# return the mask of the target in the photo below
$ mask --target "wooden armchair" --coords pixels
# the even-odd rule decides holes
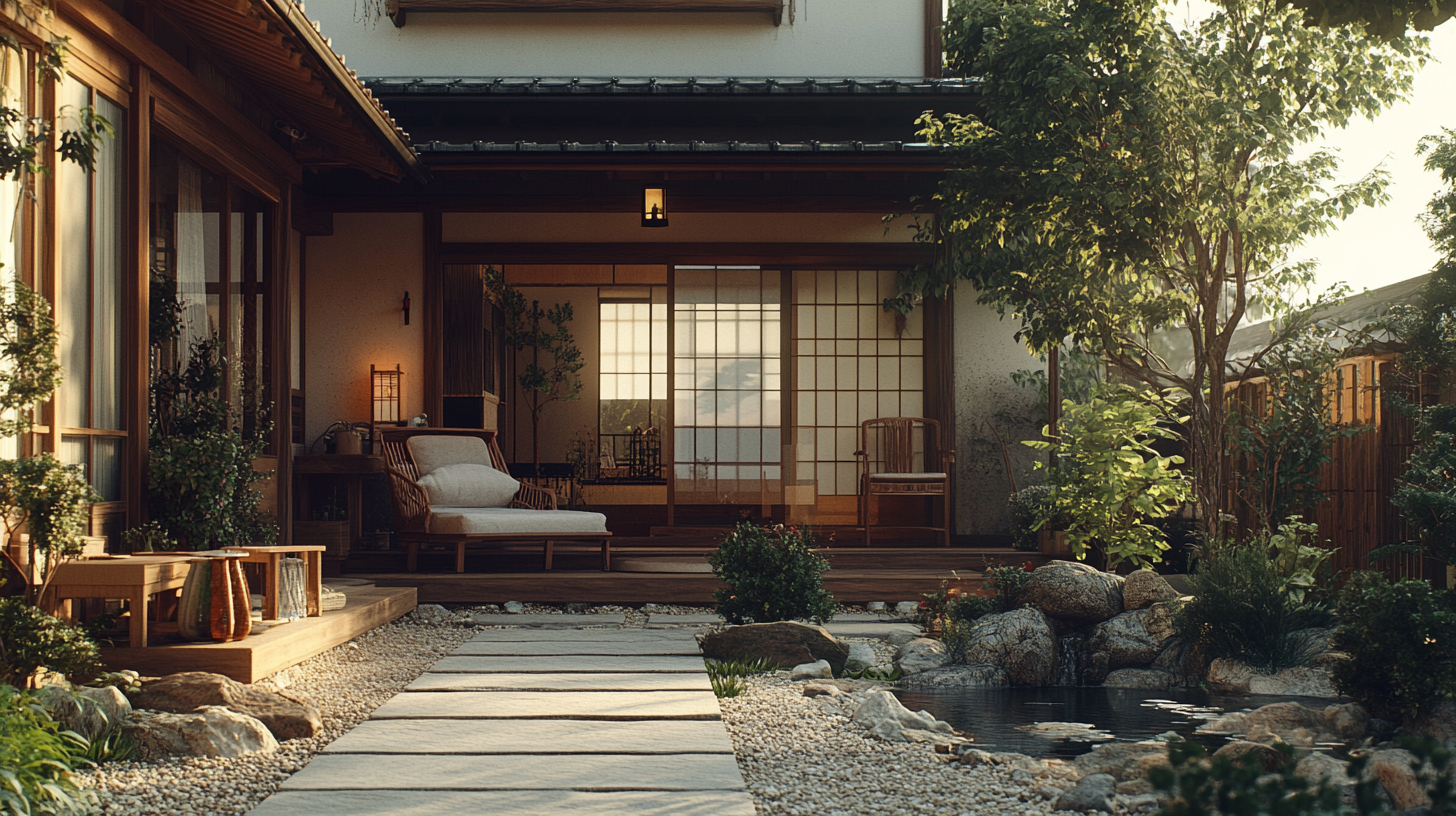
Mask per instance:
[[[601,569],[610,570],[610,533],[605,526],[605,518],[602,514],[558,509],[554,492],[522,482],[508,502],[499,506],[432,506],[428,490],[419,482],[432,468],[422,466],[417,445],[429,441],[435,465],[464,464],[485,464],[504,475],[508,471],[493,431],[472,429],[411,428],[382,428],[380,434],[401,543],[407,548],[407,570],[416,571],[420,546],[439,545],[455,548],[456,572],[463,572],[466,545],[541,542],[544,547],[544,569],[551,569],[555,542],[562,541],[600,542]],[[444,442],[453,437],[461,438],[460,446]],[[451,455],[450,447],[459,447],[459,454]],[[443,450],[445,462],[439,462]]]
[[[866,420],[861,424],[861,448],[855,453],[860,465],[858,520],[863,531],[865,547],[870,546],[872,526],[903,532],[939,532],[944,546],[950,545],[949,513],[951,500],[950,475],[955,456],[954,451],[942,449],[939,424],[936,420],[918,417],[891,417]],[[872,525],[872,497],[914,497],[941,500],[940,526],[909,527],[894,525]],[[930,521],[933,525],[934,515],[932,504]]]

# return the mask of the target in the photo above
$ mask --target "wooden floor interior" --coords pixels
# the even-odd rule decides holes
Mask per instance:
[[[103,663],[110,670],[131,669],[143,675],[159,676],[183,671],[204,671],[223,674],[241,682],[252,683],[343,643],[412,611],[418,602],[415,589],[410,585],[376,586],[362,584],[338,587],[348,596],[346,606],[339,610],[324,612],[321,616],[272,625],[240,641],[228,643],[194,643],[181,641],[175,633],[175,625],[158,624],[148,648],[115,647],[101,649]]]

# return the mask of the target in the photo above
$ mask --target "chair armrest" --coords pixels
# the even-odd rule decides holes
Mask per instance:
[[[950,465],[954,463],[956,459],[956,454],[954,450],[943,451],[941,456],[942,466],[942,471],[948,474],[951,470]]]
[[[520,489],[511,503],[510,507],[541,510],[557,510],[557,498],[553,491],[548,489],[522,482]]]
[[[391,488],[390,493],[392,502],[402,528],[423,530],[430,510],[430,506],[427,492],[404,472],[391,466],[387,470]]]

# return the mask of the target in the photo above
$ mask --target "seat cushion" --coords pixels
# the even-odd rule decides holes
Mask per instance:
[[[440,467],[457,464],[476,464],[493,467],[489,448],[483,438],[473,436],[431,435],[409,437],[406,443],[419,476],[423,477]]]
[[[520,488],[520,482],[489,466],[471,463],[441,465],[419,479],[418,484],[424,488],[431,506],[475,507],[488,507],[501,508],[508,507]]]
[[[432,507],[427,528],[430,533],[469,535],[504,535],[517,534],[529,536],[576,533],[581,534],[606,533],[605,516],[599,513],[562,510],[537,510],[518,508],[445,507]]]
[[[947,478],[947,474],[943,473],[931,472],[927,473],[876,473],[870,474],[870,479],[874,481],[927,482],[940,481]]]

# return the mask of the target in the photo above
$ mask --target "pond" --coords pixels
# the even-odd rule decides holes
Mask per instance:
[[[1214,748],[1226,742],[1223,736],[1193,734],[1202,723],[1226,711],[1250,710],[1274,702],[1304,699],[1284,697],[1221,696],[1199,689],[1138,690],[1087,686],[1079,687],[932,689],[901,689],[894,691],[905,707],[913,711],[925,710],[961,731],[973,734],[976,747],[989,751],[1021,753],[1036,757],[1075,757],[1111,740],[1135,742],[1171,731]],[[1075,723],[1072,728],[1036,727],[1036,723]]]

